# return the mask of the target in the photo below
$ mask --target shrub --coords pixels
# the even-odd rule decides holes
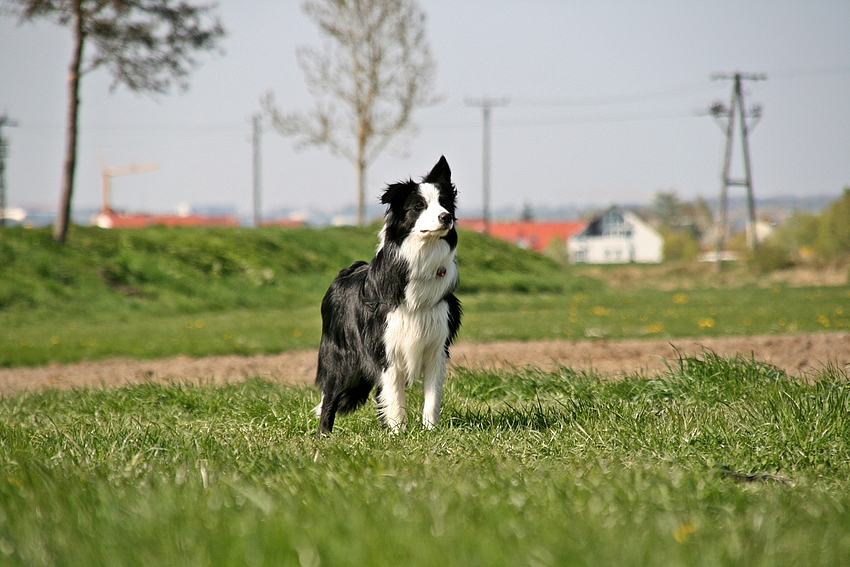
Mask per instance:
[[[787,247],[770,240],[760,243],[757,249],[750,252],[747,262],[751,269],[759,273],[769,273],[778,270],[790,268],[795,264]]]
[[[695,259],[699,254],[699,243],[691,231],[668,229],[662,229],[662,235],[664,239],[663,253],[665,260],[688,260]]]

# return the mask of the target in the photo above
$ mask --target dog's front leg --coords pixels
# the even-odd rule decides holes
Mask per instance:
[[[424,370],[424,401],[422,421],[423,426],[427,429],[435,429],[439,423],[441,407],[442,393],[445,380],[447,358],[442,348],[426,364]]]
[[[396,432],[403,426],[406,420],[405,393],[406,379],[396,364],[392,364],[381,375],[381,379],[379,398],[379,412],[384,423],[391,431]]]

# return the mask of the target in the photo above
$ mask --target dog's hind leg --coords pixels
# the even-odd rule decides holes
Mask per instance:
[[[447,358],[444,349],[440,348],[433,356],[428,357],[424,365],[423,373],[424,391],[424,401],[422,421],[423,426],[427,429],[434,429],[439,424],[439,420],[441,408],[442,392],[445,380]]]
[[[405,393],[406,379],[397,366],[393,364],[383,372],[380,378],[378,397],[379,403],[379,414],[383,422],[391,431],[396,432],[403,426],[406,420]]]

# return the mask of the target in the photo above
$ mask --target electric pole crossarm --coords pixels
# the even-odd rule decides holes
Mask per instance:
[[[755,73],[735,73],[731,74],[727,73],[713,73],[710,77],[711,80],[734,80],[738,76],[741,80],[756,81],[763,81],[767,80],[767,75],[763,73],[753,74]]]

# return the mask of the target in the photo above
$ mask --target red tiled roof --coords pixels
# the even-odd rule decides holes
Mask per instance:
[[[494,237],[541,252],[556,238],[565,244],[569,237],[583,230],[587,226],[587,221],[547,221],[543,222],[531,221],[515,221],[511,222],[489,222],[489,234]],[[483,232],[484,224],[481,219],[459,219],[458,224],[461,228]]]
[[[176,215],[164,215],[121,213],[111,211],[106,215],[99,215],[98,224],[102,226],[106,225],[110,228],[139,228],[156,225],[175,226],[197,226],[217,227],[238,226],[238,220],[232,215],[209,216],[193,214],[184,216]],[[108,221],[102,218],[107,217]]]

